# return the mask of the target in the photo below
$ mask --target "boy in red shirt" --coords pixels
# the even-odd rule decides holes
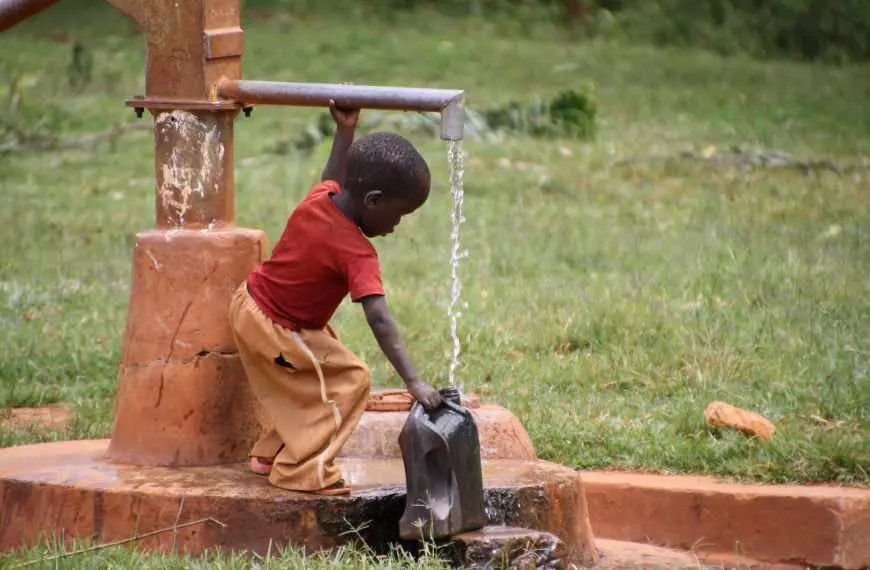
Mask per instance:
[[[334,495],[350,493],[334,459],[358,423],[367,402],[371,380],[370,369],[340,342],[328,322],[346,295],[361,305],[378,343],[412,395],[427,408],[437,407],[442,400],[438,392],[418,377],[385,300],[377,253],[368,238],[390,234],[403,217],[417,210],[428,198],[431,176],[426,162],[409,141],[395,134],[378,133],[353,141],[359,112],[337,110],[333,102],[330,107],[337,128],[323,178],[291,214],[269,260],[253,271],[232,297],[229,316],[238,350],[250,384],[270,426],[251,450],[251,470],[268,476],[272,484],[286,489]]]

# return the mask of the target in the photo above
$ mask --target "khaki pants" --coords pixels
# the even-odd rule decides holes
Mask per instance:
[[[313,491],[333,485],[342,477],[334,459],[357,425],[367,403],[371,382],[370,372],[366,365],[341,343],[332,329],[291,331],[278,325],[265,316],[250,296],[244,282],[234,294],[230,305],[229,318],[236,344],[250,385],[265,414],[266,430],[250,452],[251,456],[275,459],[269,479],[273,485],[290,490]]]

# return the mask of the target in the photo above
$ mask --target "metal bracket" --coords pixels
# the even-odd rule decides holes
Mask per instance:
[[[226,28],[217,28],[204,31],[204,46],[205,58],[209,60],[232,57],[242,57],[244,50],[244,31],[239,27],[230,27]]]

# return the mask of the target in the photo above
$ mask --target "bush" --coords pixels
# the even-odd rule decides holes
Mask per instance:
[[[658,44],[697,46],[725,53],[746,52],[762,57],[779,56],[797,57],[803,59],[837,61],[870,59],[870,2],[862,0],[627,0],[622,3],[618,18],[622,31],[628,38],[653,41]]]
[[[507,17],[521,26],[555,20],[585,34],[595,34],[615,26],[625,38],[631,41],[650,41],[658,44],[700,47],[724,53],[746,52],[761,57],[784,56],[813,60],[841,61],[870,59],[870,1],[865,0],[470,0],[332,0],[323,3],[311,0],[243,0],[243,5],[253,8],[284,9],[299,12],[350,9],[380,17],[393,17],[405,11],[420,8],[434,8],[446,14],[459,16],[474,14],[490,17]]]
[[[512,101],[505,104],[483,109],[479,111],[470,110],[469,113],[477,113],[481,118],[486,130],[545,138],[593,139],[595,134],[597,107],[592,86],[586,86],[581,90],[565,90],[559,93],[550,101],[538,97],[529,103]]]

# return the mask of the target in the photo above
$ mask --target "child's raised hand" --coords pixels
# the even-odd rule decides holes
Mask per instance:
[[[340,129],[354,131],[358,122],[360,112],[359,109],[338,109],[334,100],[330,99],[329,104],[330,112],[338,128]]]

